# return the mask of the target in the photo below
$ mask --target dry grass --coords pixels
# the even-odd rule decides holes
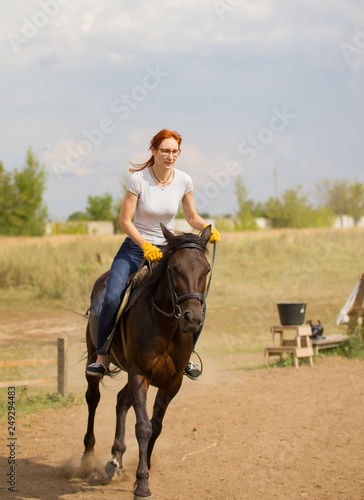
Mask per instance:
[[[269,344],[269,334],[271,325],[279,324],[276,302],[306,301],[308,305],[306,319],[321,320],[325,327],[325,334],[345,333],[345,327],[336,327],[336,317],[356,284],[358,274],[363,272],[360,256],[364,241],[364,233],[363,229],[347,230],[310,230],[287,230],[253,233],[225,234],[219,247],[211,295],[208,302],[208,313],[206,324],[209,338],[203,337],[201,342],[208,352],[224,356],[224,364],[229,358],[232,365],[239,367],[240,354],[260,352]]]
[[[86,236],[60,236],[37,238],[0,238],[0,289],[25,290],[31,291],[34,298],[42,300],[59,300],[68,305],[79,303],[83,309],[87,303],[94,280],[106,269],[110,267],[113,258],[124,237],[110,236],[97,238]]]
[[[216,356],[217,361],[222,354],[224,361],[238,365],[237,355],[261,352],[268,343],[270,326],[279,323],[276,303],[282,301],[307,301],[306,319],[321,320],[325,327],[325,334],[343,332],[342,328],[336,327],[336,317],[355,285],[358,274],[363,272],[361,253],[364,243],[364,229],[358,228],[349,230],[318,229],[302,230],[288,230],[236,233],[223,233],[218,248],[211,289],[208,301],[208,311],[204,332],[199,343],[199,350]],[[0,309],[15,309],[26,301],[41,305],[45,301],[72,307],[83,312],[89,306],[89,295],[95,279],[109,267],[123,237],[119,236],[97,237],[63,235],[44,238],[0,238],[0,297],[4,298]]]

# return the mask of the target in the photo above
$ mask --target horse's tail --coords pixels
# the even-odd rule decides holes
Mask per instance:
[[[85,320],[88,321],[89,317],[88,310],[85,314],[84,312],[83,314],[77,311],[72,310],[74,309],[66,308],[66,310],[67,310],[74,313],[75,314]]]

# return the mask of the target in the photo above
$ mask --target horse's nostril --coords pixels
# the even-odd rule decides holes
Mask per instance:
[[[191,314],[188,310],[186,313],[185,311],[184,317],[185,321],[190,321],[191,319]]]

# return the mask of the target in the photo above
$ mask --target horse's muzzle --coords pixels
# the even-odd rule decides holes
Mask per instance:
[[[204,314],[201,308],[199,311],[188,310],[182,313],[179,320],[181,329],[184,333],[193,334],[197,332],[202,325],[204,320]]]

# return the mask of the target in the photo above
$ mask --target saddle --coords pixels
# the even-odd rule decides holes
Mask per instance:
[[[122,301],[118,311],[118,318],[120,319],[121,314],[123,313],[128,303],[131,292],[140,287],[141,284],[145,278],[149,275],[150,271],[147,265],[142,265],[138,272],[131,275],[128,281],[126,290]],[[105,297],[108,278],[106,278],[103,287],[92,301],[90,306],[86,313],[86,315],[90,313],[98,317],[100,314],[103,303]]]
[[[135,273],[130,276],[123,299],[119,307],[114,325],[112,331],[102,349],[105,353],[110,351],[118,367],[125,371],[126,369],[118,358],[113,349],[112,344],[113,339],[119,324],[119,328],[122,341],[124,359],[127,360],[126,338],[123,326],[123,321],[119,321],[124,314],[134,306],[140,295],[141,289],[141,285],[147,276],[150,274],[151,270],[147,265],[142,263],[140,269]],[[103,288],[93,300],[87,312],[97,317],[100,315],[102,306],[106,292],[107,282],[106,278]]]

